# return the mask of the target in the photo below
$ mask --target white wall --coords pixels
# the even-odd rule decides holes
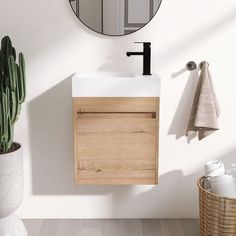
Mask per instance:
[[[28,98],[16,128],[16,139],[24,144],[25,172],[25,194],[24,201],[18,212],[21,217],[27,218],[134,217],[198,217],[198,201],[196,181],[205,162],[212,159],[222,159],[228,164],[236,161],[236,141],[235,137],[236,125],[236,112],[235,107],[236,91],[236,4],[235,0],[219,1],[207,0],[164,0],[158,14],[151,23],[139,32],[123,37],[109,37],[101,36],[86,29],[77,19],[71,9],[67,0],[36,1],[28,0],[0,0],[0,36],[10,35],[17,49],[22,51],[26,54],[28,73]],[[124,53],[129,50],[138,50],[141,45],[133,44],[134,41],[151,41],[153,52],[153,70],[161,75],[162,81],[160,147],[160,183],[157,187],[135,186],[102,186],[88,186],[80,187],[73,184],[72,129],[70,76],[76,71],[115,70],[119,71],[142,72],[141,58],[127,58]],[[184,137],[179,137],[184,134],[192,96],[194,79],[190,79],[187,71],[172,79],[172,74],[180,71],[189,60],[205,60],[209,61],[222,111],[220,122],[221,130],[201,142],[194,140],[189,144]]]

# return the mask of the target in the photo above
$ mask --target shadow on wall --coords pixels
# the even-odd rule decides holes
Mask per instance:
[[[32,187],[34,195],[111,195],[110,207],[112,216],[121,217],[131,217],[135,215],[140,215],[140,217],[155,217],[161,210],[163,217],[168,217],[170,212],[173,212],[173,217],[181,212],[188,217],[189,208],[194,208],[197,215],[198,208],[195,204],[198,198],[197,191],[196,182],[199,176],[203,174],[201,171],[197,171],[190,175],[183,175],[182,170],[175,170],[160,176],[159,186],[76,186],[74,183],[73,138],[72,113],[71,84],[71,77],[69,77],[30,102],[28,109],[30,123],[29,124],[30,132],[32,163]],[[236,148],[223,155],[213,158],[216,159],[222,159],[227,166],[234,162],[236,153]],[[156,204],[144,204],[144,202],[152,202],[156,200]],[[176,123],[176,126],[172,125],[173,128],[180,124]]]
[[[39,195],[42,194],[56,194],[108,194],[110,190],[109,187],[104,186],[103,188],[86,186],[78,188],[78,186],[74,185],[73,146],[72,105],[71,77],[71,76],[61,82],[41,95],[32,100],[29,104],[28,112],[29,116],[29,122],[31,146],[32,164],[33,194]]]
[[[205,26],[199,30],[196,31],[190,30],[191,34],[190,33],[188,37],[184,36],[182,39],[177,42],[172,46],[166,49],[157,56],[158,55],[155,55],[153,60],[157,62],[159,66],[162,65],[166,65],[164,64],[169,63],[177,57],[172,55],[178,55],[189,50],[194,47],[196,48],[199,44],[200,42],[205,41],[210,39],[208,38],[214,37],[214,34],[231,24],[235,23],[236,19],[236,9],[232,8],[228,14],[223,15],[210,24]],[[161,60],[158,59],[161,58]]]
[[[171,124],[168,133],[170,135],[175,135],[176,139],[178,139],[186,135],[186,132],[190,115],[194,96],[195,93],[198,80],[198,74],[197,70],[193,70],[195,71],[191,71],[186,85],[184,91],[182,95],[175,113]],[[193,137],[187,137],[188,143],[189,143]]]
[[[105,63],[98,68],[98,71],[105,72],[125,72],[132,73],[133,75],[134,72],[139,73],[137,74],[142,73],[142,68],[143,58],[142,56],[134,57],[130,58],[126,56],[126,51],[138,51],[143,49],[133,49],[133,42],[132,42],[126,46],[125,48],[123,43],[121,43],[115,39],[110,46],[109,55],[106,59],[106,63]],[[113,49],[115,48],[116,50]]]
[[[156,218],[158,213],[163,218],[176,217],[180,217],[180,211],[181,213],[181,217],[195,217],[198,215],[198,205],[195,203],[198,202],[198,193],[196,184],[197,180],[202,174],[200,171],[188,176],[184,176],[182,170],[175,170],[162,175],[159,179],[159,184],[156,186],[142,186],[142,193],[138,190],[139,186],[136,186],[137,189],[133,188],[128,191],[124,192],[115,191],[112,195],[113,203],[114,206],[120,206],[113,208],[113,213],[117,218],[126,216],[130,216],[134,215],[141,218]],[[191,207],[191,216],[189,214],[189,210]],[[193,215],[193,211],[192,209],[196,209]],[[129,212],[131,208],[133,211]],[[135,192],[139,192],[137,195]]]
[[[128,218],[134,215],[138,218],[156,218],[157,215],[161,215],[162,218],[177,218],[181,217],[185,218],[197,218],[199,210],[198,204],[198,195],[197,180],[204,175],[204,162],[199,170],[189,175],[184,175],[181,170],[175,170],[161,175],[159,179],[159,185],[155,186],[134,186],[130,188],[123,189],[123,191],[115,190],[112,194],[112,205],[113,210],[112,214],[117,218],[127,217]],[[216,156],[215,158],[223,161],[227,169],[230,168],[232,163],[235,163],[236,148],[233,149],[220,156]]]
[[[73,137],[71,83],[72,75],[55,86],[31,101],[28,108],[30,132],[32,163],[32,184],[33,194],[38,195],[58,195],[63,194],[68,195],[73,194],[104,195],[113,193],[114,201],[118,200],[120,205],[119,210],[122,214],[122,198],[125,205],[129,200],[137,186],[102,186],[102,188],[98,186],[76,186],[74,183],[74,171],[73,148]],[[164,196],[163,195],[167,194],[166,191],[171,189],[174,193],[178,185],[176,184],[175,188],[167,186],[173,185],[173,180],[186,182],[183,178],[179,171],[160,176],[160,187],[154,187],[151,191],[147,193],[151,198],[154,197],[160,198],[160,196],[155,196],[155,194]],[[136,200],[133,199],[131,204],[134,204],[139,198]],[[194,182],[194,178],[190,179]],[[162,186],[165,186],[162,191]]]

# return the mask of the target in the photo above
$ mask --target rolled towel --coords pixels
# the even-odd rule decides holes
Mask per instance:
[[[223,175],[225,174],[225,170],[224,163],[220,160],[213,160],[215,161],[210,161],[205,164],[205,176],[207,177],[211,177]]]
[[[215,131],[219,129],[218,120],[219,115],[220,111],[219,106],[213,85],[207,62],[203,62],[201,72],[198,83],[194,98],[190,117],[187,129],[186,136],[197,133],[200,140],[206,137]]]
[[[205,164],[205,177],[204,187],[205,189],[209,189],[210,188],[210,184],[209,180],[213,177],[218,176],[225,175],[225,170],[224,163],[220,160],[213,160],[215,161],[210,161]]]

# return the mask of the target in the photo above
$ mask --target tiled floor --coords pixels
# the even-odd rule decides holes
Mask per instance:
[[[192,219],[172,219],[174,220],[166,219],[161,220],[155,219],[146,219],[142,220],[136,219],[124,219],[120,220],[119,219],[115,220],[24,220],[29,236],[199,236],[199,224],[198,220]]]

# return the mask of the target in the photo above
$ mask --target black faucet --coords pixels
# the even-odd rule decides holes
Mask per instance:
[[[151,75],[151,43],[149,42],[134,42],[137,43],[143,43],[143,52],[128,52],[125,54],[129,57],[133,55],[142,55],[143,57],[143,75]]]

